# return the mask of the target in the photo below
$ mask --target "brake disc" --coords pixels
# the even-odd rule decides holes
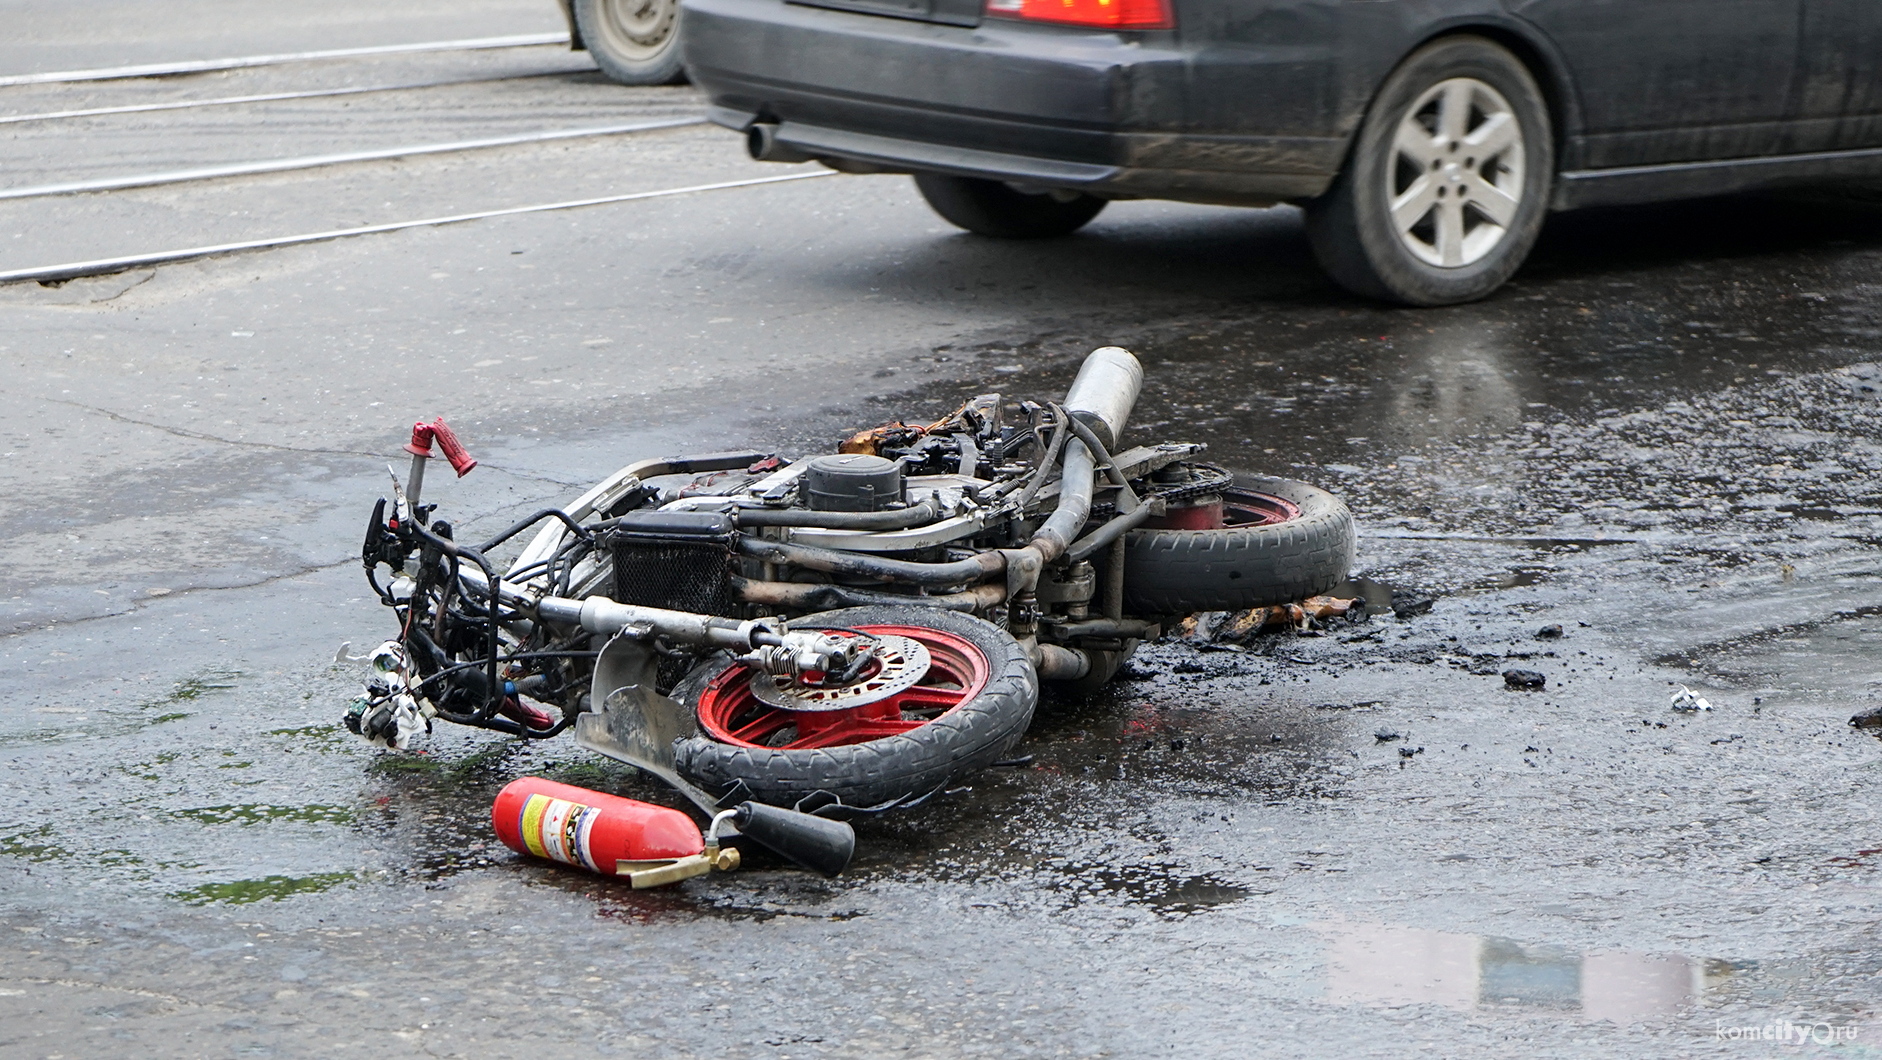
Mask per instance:
[[[780,682],[771,675],[759,672],[752,677],[749,687],[755,697],[770,706],[784,710],[813,712],[845,710],[884,700],[914,686],[929,670],[932,658],[926,647],[914,638],[888,634],[874,634],[878,667],[870,676],[846,685],[826,687],[809,687]]]

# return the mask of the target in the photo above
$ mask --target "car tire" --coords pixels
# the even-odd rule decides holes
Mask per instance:
[[[1267,521],[1207,530],[1143,530],[1126,535],[1124,587],[1125,613],[1141,615],[1184,615],[1208,611],[1231,611],[1294,602],[1328,591],[1347,578],[1357,550],[1354,518],[1345,504],[1331,494],[1309,484],[1287,479],[1239,475],[1222,496],[1231,509],[1274,512]]]
[[[572,10],[583,44],[602,71],[613,81],[627,85],[661,85],[682,83],[687,79],[682,65],[679,0],[572,0]]]
[[[1532,249],[1547,209],[1555,165],[1552,123],[1541,90],[1521,60],[1485,37],[1457,36],[1435,41],[1406,58],[1385,80],[1361,124],[1343,170],[1326,193],[1306,206],[1307,229],[1316,258],[1336,282],[1363,297],[1418,306],[1454,305],[1488,296],[1513,274]]]
[[[948,222],[968,231],[995,238],[1026,239],[1059,237],[1072,233],[1093,219],[1104,207],[1108,200],[1076,192],[1026,192],[1000,181],[926,172],[915,174],[915,183],[927,203]]]

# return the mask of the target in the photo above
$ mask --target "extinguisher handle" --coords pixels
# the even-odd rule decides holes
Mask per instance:
[[[457,474],[461,478],[477,466],[477,461],[473,459],[454,433],[440,417],[429,425],[438,445]]]

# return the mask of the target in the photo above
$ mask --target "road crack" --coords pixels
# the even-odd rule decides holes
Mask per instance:
[[[71,627],[104,620],[123,617],[144,609],[148,604],[160,600],[168,602],[201,592],[223,592],[256,588],[307,575],[334,570],[358,562],[357,558],[350,557],[329,563],[309,565],[243,584],[218,586],[201,586],[174,590],[160,597],[148,597],[142,600],[132,600],[126,609],[100,614],[67,619],[55,619],[42,624],[15,626],[0,633],[0,641],[29,635],[58,627]]]
[[[121,288],[113,293],[101,298],[88,299],[86,304],[93,305],[104,304],[115,300],[155,278],[156,269],[149,269],[139,278]]]
[[[162,596],[130,601],[129,606],[122,610],[70,619],[56,619],[39,624],[0,629],[0,641],[28,635],[57,627],[69,627],[134,614],[156,600],[169,601],[204,592],[222,592],[257,588],[308,575],[332,571],[359,562],[356,557],[349,556],[332,562],[311,564],[256,580],[235,585],[201,586],[174,590]],[[488,517],[501,526],[503,513],[539,509],[538,505],[526,500],[495,507]]]
[[[213,442],[232,446],[256,448],[313,455],[345,455],[383,459],[383,454],[352,450],[307,448],[264,442],[230,439],[206,433],[139,419],[106,409],[60,398],[48,398],[49,401],[104,416],[118,422],[144,427],[187,439]]]
[[[232,439],[128,416],[108,409],[59,398],[49,398],[45,400],[104,416],[117,422],[149,428],[178,437],[238,447],[254,448],[308,455],[328,455],[362,457],[377,460],[388,459],[384,453],[354,450],[300,447],[266,442]],[[572,487],[580,483],[544,474],[520,471],[504,466],[480,460],[478,466],[518,478]]]
[[[39,985],[87,988],[162,1001],[192,1008],[226,1010],[226,1006],[211,1002],[201,1002],[177,995],[128,986],[118,986],[105,983],[78,979],[29,976],[11,976],[0,978],[0,982]]]

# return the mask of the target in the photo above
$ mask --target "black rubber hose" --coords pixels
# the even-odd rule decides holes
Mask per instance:
[[[547,650],[505,654],[499,657],[501,662],[514,662],[530,659],[553,658],[596,658],[600,653],[592,650]],[[443,667],[410,687],[410,691],[416,694],[434,681],[454,673],[483,666],[485,661],[480,659],[473,662],[452,663]]]
[[[1136,510],[1141,502],[1101,442],[1088,426],[1074,418],[1068,418],[1068,424],[1073,433],[1090,449],[1105,475],[1120,491],[1120,501],[1128,500],[1130,504],[1119,503],[1119,511],[1126,513]]]
[[[810,511],[799,509],[735,509],[732,514],[740,527],[796,527],[855,530],[899,530],[925,525],[936,520],[940,513],[933,501],[924,501],[906,508],[873,512]]]
[[[1058,421],[1051,439],[1034,473],[1016,500],[1018,511],[1023,514],[1043,485],[1051,469],[1057,465],[1059,456],[1069,435],[1064,426],[1068,417],[1056,404],[1053,408]]]
[[[566,716],[547,729],[535,730],[505,718],[492,717],[479,720],[474,715],[457,715],[450,712],[439,711],[437,717],[455,723],[499,732],[527,739],[547,739],[560,734],[575,722],[579,715]]]
[[[507,697],[499,684],[492,692],[494,707],[487,707],[469,715],[439,709],[436,716],[453,723],[482,728],[528,739],[546,739],[561,733],[574,723],[578,715],[567,715],[547,729],[537,730],[506,719],[492,716]],[[543,658],[594,658],[600,654],[595,651],[568,651],[553,650],[513,653],[501,657],[506,662]],[[415,695],[434,681],[454,673],[484,665],[480,662],[459,663],[440,670],[408,689]]]
[[[569,595],[572,576],[575,568],[588,553],[593,551],[593,538],[585,541],[577,539],[566,544],[556,552],[549,562],[548,572],[556,595],[565,596]]]
[[[578,538],[587,541],[592,541],[591,535],[569,515],[558,509],[544,509],[514,524],[479,547],[477,551],[487,553],[502,543],[523,530],[548,517],[555,517],[565,524]]]
[[[498,670],[498,657],[500,653],[500,627],[501,623],[499,581],[491,564],[479,551],[460,545],[453,540],[434,533],[422,524],[415,521],[411,525],[417,534],[436,549],[455,560],[469,558],[480,568],[486,578],[488,631],[487,677],[491,688],[500,689]],[[501,704],[500,692],[474,714],[477,720],[468,724],[481,724],[489,720]],[[451,573],[453,586],[457,583],[457,575],[455,569]]]

